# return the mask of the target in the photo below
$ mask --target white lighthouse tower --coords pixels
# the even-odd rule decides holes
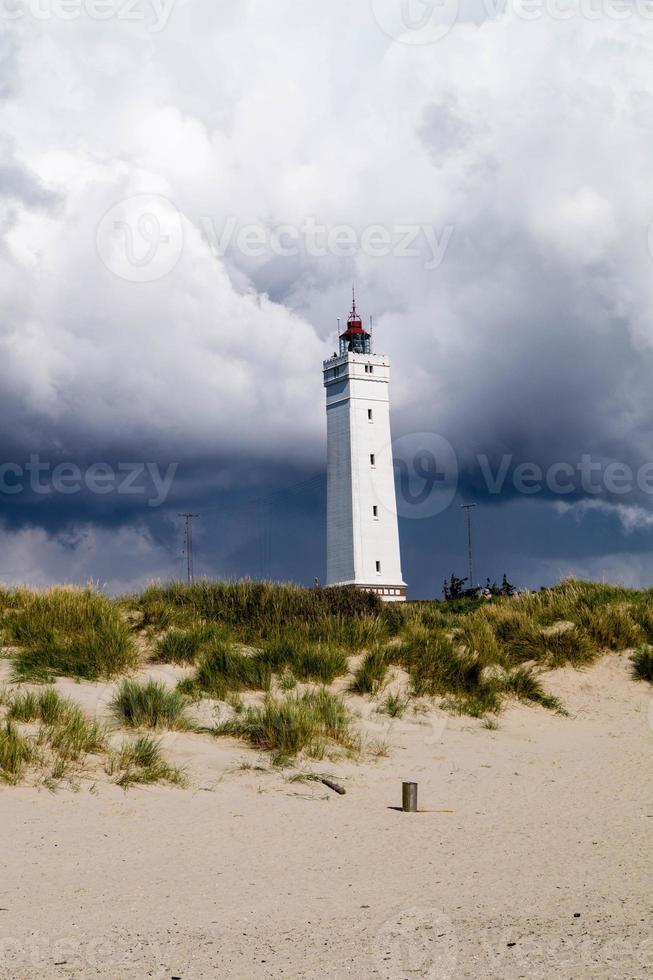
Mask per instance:
[[[389,358],[372,353],[370,332],[365,331],[354,299],[346,330],[339,337],[340,353],[325,361],[323,367],[327,409],[327,585],[351,584],[376,593],[385,601],[405,601],[406,585],[402,578],[392,454],[389,409]]]

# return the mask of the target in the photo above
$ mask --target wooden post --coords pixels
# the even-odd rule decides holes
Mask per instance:
[[[402,807],[404,812],[417,812],[418,808],[417,804],[418,784],[413,782],[403,782],[402,787]]]

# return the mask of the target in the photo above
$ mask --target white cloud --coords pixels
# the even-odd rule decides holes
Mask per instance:
[[[375,315],[377,344],[393,357],[396,430],[434,430],[451,436],[461,457],[473,448],[521,451],[545,462],[600,449],[603,457],[642,459],[649,453],[653,277],[647,235],[653,211],[650,189],[653,34],[641,18],[543,17],[531,23],[512,12],[486,19],[466,15],[435,45],[393,43],[374,19],[370,5],[251,1],[177,0],[166,27],[153,32],[151,22],[20,19],[2,62],[0,123],[13,139],[5,157],[29,176],[33,194],[6,194],[0,255],[0,385],[5,427],[29,450],[36,441],[66,448],[155,445],[183,457],[213,452],[321,463],[324,437],[320,361],[332,348],[336,315],[346,315],[351,278],[357,278],[362,310]],[[218,231],[233,218],[269,229],[313,218],[328,227],[349,223],[359,236],[369,226],[429,225],[438,236],[453,228],[442,264],[429,270],[426,240],[420,236],[423,258],[309,256],[248,258],[234,249],[217,258],[201,231],[208,218]],[[116,278],[94,248],[98,223],[113,205],[140,194],[163,195],[178,209],[184,238],[179,260],[164,278],[142,283]]]

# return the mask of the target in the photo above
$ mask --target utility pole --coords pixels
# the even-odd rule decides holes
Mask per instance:
[[[471,511],[478,505],[474,504],[467,504],[460,507],[465,510],[467,515],[468,547],[469,575],[469,588],[474,589],[473,553],[472,544],[472,526]]]
[[[185,518],[185,547],[187,570],[187,581],[190,586],[194,581],[193,554],[193,548],[192,525],[193,519],[199,517],[199,514],[187,513],[181,513],[177,516]]]

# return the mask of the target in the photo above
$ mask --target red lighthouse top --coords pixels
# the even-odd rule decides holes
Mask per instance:
[[[367,354],[371,354],[371,333],[365,330],[363,327],[361,318],[356,309],[355,296],[354,288],[352,288],[352,299],[353,301],[352,310],[348,318],[346,330],[340,334],[340,355],[350,352]]]

